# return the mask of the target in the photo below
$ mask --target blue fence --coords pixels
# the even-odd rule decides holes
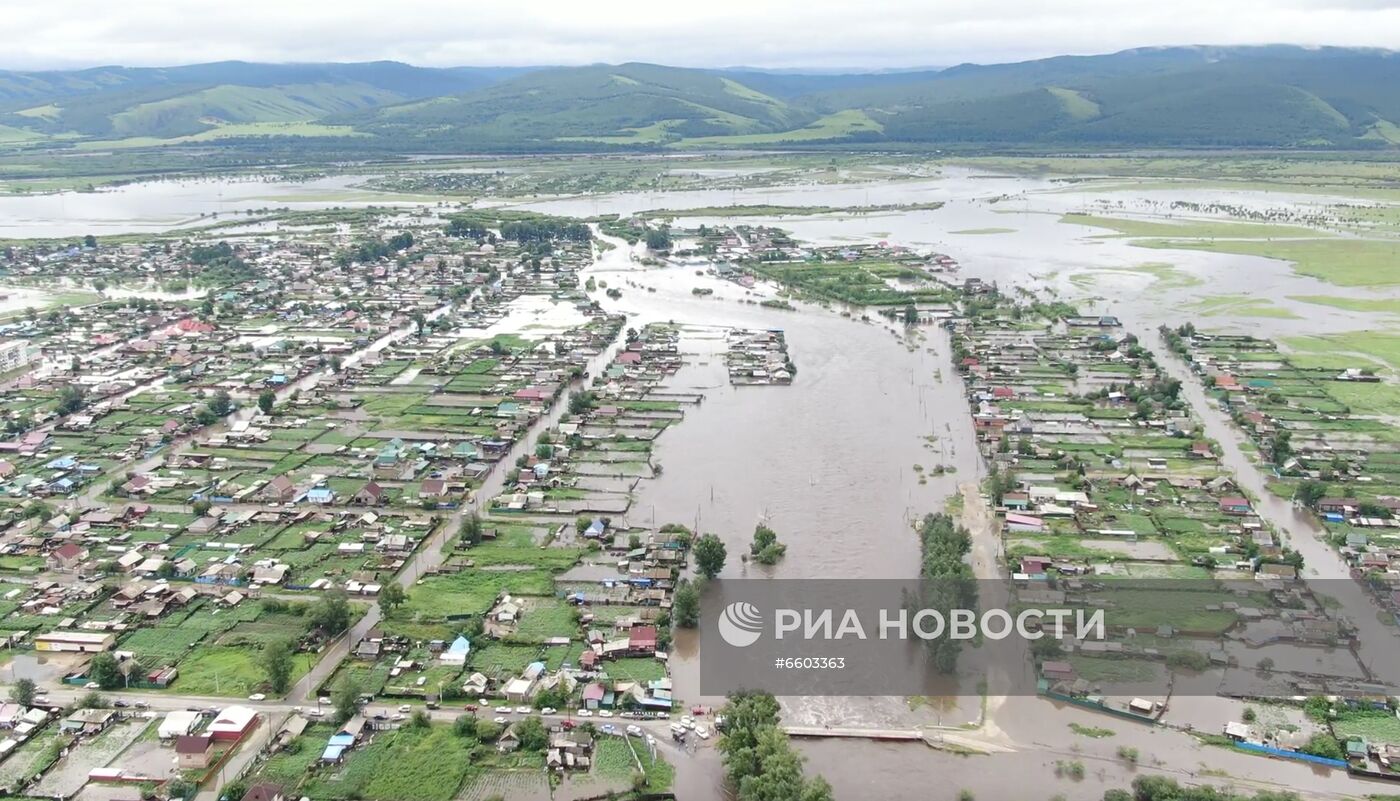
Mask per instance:
[[[1239,749],[1274,757],[1296,760],[1342,769],[1348,768],[1348,763],[1344,760],[1328,758],[1300,752],[1284,750],[1265,745],[1243,742],[1236,742],[1235,746]]]

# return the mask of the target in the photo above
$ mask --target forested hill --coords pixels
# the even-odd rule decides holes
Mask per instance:
[[[1011,64],[963,65],[936,71],[839,75],[688,69],[642,64],[527,69],[426,69],[395,63],[274,65],[234,62],[155,69],[102,68],[70,72],[0,72],[0,148],[81,147],[86,142],[128,146],[291,137],[340,140],[341,146],[408,151],[458,151],[644,148],[782,147],[802,144],[917,143],[921,146],[1390,148],[1400,146],[1400,55],[1389,51],[1335,48],[1205,46],[1141,49],[1100,56],[1066,56]]]

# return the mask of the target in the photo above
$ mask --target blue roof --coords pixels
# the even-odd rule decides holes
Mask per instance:
[[[333,747],[348,747],[353,745],[355,741],[355,736],[348,733],[338,733],[329,737],[328,746]]]
[[[470,650],[470,641],[464,636],[458,636],[452,643],[447,652],[451,654],[467,654]]]
[[[323,761],[338,761],[346,750],[346,746],[336,746],[328,746],[323,753],[322,758]]]
[[[330,500],[333,496],[331,490],[326,488],[316,488],[311,490],[307,493],[307,497],[312,500]]]

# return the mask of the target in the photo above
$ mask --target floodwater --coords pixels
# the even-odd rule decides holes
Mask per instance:
[[[209,178],[142,182],[88,192],[68,192],[40,195],[0,195],[0,238],[40,238],[166,231],[175,228],[212,224],[249,210],[286,207],[296,210],[373,205],[422,205],[393,195],[379,195],[351,188],[365,179],[359,176],[336,176],[302,182],[275,181],[257,178]]]
[[[642,483],[627,522],[645,525],[679,522],[724,537],[730,555],[724,577],[855,578],[910,577],[918,572],[918,543],[911,524],[923,514],[939,510],[958,484],[978,481],[981,471],[967,409],[942,332],[925,328],[912,346],[897,327],[878,317],[871,323],[805,304],[795,313],[755,305],[774,288],[747,289],[685,268],[644,268],[632,258],[634,250],[621,246],[604,253],[589,275],[624,293],[619,300],[595,294],[608,310],[629,314],[629,326],[664,320],[686,326],[682,349],[699,353],[668,382],[667,389],[702,392],[706,399],[658,439],[654,458],[664,466],[660,478]],[[964,787],[985,798],[1020,798],[1016,788],[1037,787],[1037,796],[1098,799],[1106,788],[1127,786],[1138,772],[1166,773],[1186,782],[1200,781],[1195,772],[1205,769],[1244,779],[1241,786],[1291,788],[1321,798],[1363,793],[1366,786],[1339,773],[1280,763],[1200,744],[1189,735],[1064,708],[1038,697],[989,698],[989,724],[978,743],[1006,751],[985,756],[959,756],[917,744],[886,744],[862,741],[798,741],[811,767],[833,783],[837,797],[950,798]],[[977,689],[963,686],[957,698],[937,698],[912,710],[904,698],[785,699],[785,719],[792,723],[860,727],[958,727],[979,719]],[[791,386],[729,387],[721,352],[706,327],[783,328],[797,373]],[[724,798],[712,745],[693,756],[676,755],[678,787],[684,801]],[[698,648],[691,633],[681,632],[671,654],[677,694],[690,703],[714,704],[721,700],[699,694]],[[1202,694],[1176,696],[1171,704],[1177,720],[1214,723],[1238,719],[1243,704]],[[759,521],[775,529],[788,547],[786,559],[769,569],[738,560]],[[1072,736],[1068,723],[1115,729],[1116,736],[1102,741]],[[1063,763],[1084,762],[1087,778],[1076,782],[1064,775]],[[1120,745],[1140,750],[1140,765],[1130,766],[1115,755]],[[990,670],[993,657],[973,652],[969,658]],[[715,290],[708,298],[691,294],[696,286]],[[928,475],[936,464],[953,469],[942,476]],[[924,483],[913,465],[925,466]]]
[[[635,250],[616,240],[587,274],[624,293],[616,300],[594,293],[607,310],[628,314],[630,327],[667,320],[686,326],[683,347],[700,353],[670,381],[669,389],[702,392],[705,400],[659,438],[655,458],[664,468],[658,479],[643,482],[627,519],[634,525],[681,523],[723,536],[731,554],[724,576],[907,578],[918,573],[918,543],[911,524],[981,474],[966,406],[943,332],[928,327],[909,337],[899,325],[802,303],[794,313],[757,305],[773,288],[746,289],[687,268],[645,268],[634,259]],[[949,167],[938,179],[717,191],[643,192],[534,202],[525,208],[575,216],[735,204],[852,206],[943,201],[942,209],[743,220],[778,225],[816,243],[888,242],[947,253],[962,263],[964,275],[1057,292],[1070,299],[1111,298],[1090,306],[1122,317],[1151,346],[1162,349],[1150,332],[1159,322],[1181,323],[1188,304],[1209,295],[1244,294],[1296,309],[1290,295],[1375,297],[1296,275],[1281,261],[1198,252],[1139,249],[1098,229],[1058,222],[1065,212],[1115,213],[1100,205],[1104,194],[1043,179],[987,175]],[[1311,798],[1337,798],[1389,791],[1332,772],[1202,745],[1183,732],[1120,721],[1035,698],[990,696],[986,702],[987,724],[975,737],[993,755],[962,756],[926,747],[855,741],[801,741],[811,771],[826,775],[839,797],[952,799],[964,787],[982,798],[1095,798],[1145,772],[1245,789],[1289,789]],[[85,195],[0,200],[0,236],[73,235],[100,226],[114,230],[158,230],[252,207],[346,205],[315,196],[347,191],[349,178],[302,184],[209,181],[140,185]],[[901,699],[786,699],[788,717],[816,724],[956,727],[983,714],[976,691],[963,688],[961,701],[938,700],[912,708]],[[1318,542],[1315,523],[1263,490],[1263,480],[1224,417],[1207,406],[1198,385],[1187,380],[1186,392],[1213,437],[1226,445],[1223,459],[1307,559],[1310,577],[1345,577],[1334,553]],[[716,330],[729,326],[783,329],[798,372],[792,386],[730,387]],[[724,798],[718,757],[710,740],[691,755],[676,754],[678,795],[686,801]],[[1223,193],[1116,184],[1110,198],[1126,213],[1149,214],[1172,200],[1219,201]],[[1238,717],[1240,703],[1187,694],[1172,700],[1172,719],[1209,725]],[[671,655],[678,696],[691,703],[715,702],[699,695],[697,643],[682,632]],[[776,530],[789,548],[785,560],[770,569],[747,565],[738,559],[761,520]],[[1299,321],[1221,316],[1195,322],[1270,335],[1296,332]],[[1369,314],[1312,310],[1308,333],[1363,328],[1378,321]],[[1394,638],[1377,620],[1357,619],[1369,646],[1359,655],[1363,665],[1381,664]],[[1229,203],[1262,209],[1317,203],[1317,198],[1230,192]],[[1073,736],[1068,723],[1114,729],[1115,737],[1095,739]],[[541,329],[564,323],[543,309],[521,309],[516,316],[538,315]],[[974,559],[985,566],[995,557],[996,543],[977,542]],[[1139,749],[1136,767],[1115,756],[1119,746]],[[1147,263],[1170,263],[1170,275],[1142,269]],[[1071,761],[1085,765],[1082,780],[1066,775]],[[1336,582],[1337,594],[1360,593],[1351,582]],[[1184,366],[1163,359],[1184,378]]]

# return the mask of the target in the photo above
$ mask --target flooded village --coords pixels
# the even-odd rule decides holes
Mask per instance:
[[[1375,366],[1350,358],[1281,355],[1268,340],[1143,325],[1145,315],[1008,279],[953,248],[803,238],[808,222],[677,218],[636,210],[602,216],[446,205],[285,212],[181,235],[10,244],[1,263],[14,286],[65,293],[71,302],[11,311],[0,326],[5,442],[0,443],[0,612],[14,680],[32,680],[30,694],[0,708],[0,784],[14,793],[113,801],[145,783],[207,797],[230,785],[257,798],[588,799],[626,793],[724,798],[722,698],[700,693],[702,578],[910,578],[920,569],[919,521],[945,511],[970,533],[969,568],[995,603],[1104,610],[1106,638],[969,650],[948,694],[923,697],[779,697],[791,744],[841,797],[937,786],[997,797],[1033,780],[1044,797],[1099,798],[1143,775],[1250,790],[1296,789],[1323,799],[1386,793],[1400,741],[1393,701],[1396,494],[1387,479],[1392,421],[1354,393],[1377,384]],[[761,527],[783,544],[770,560],[749,542]]]

